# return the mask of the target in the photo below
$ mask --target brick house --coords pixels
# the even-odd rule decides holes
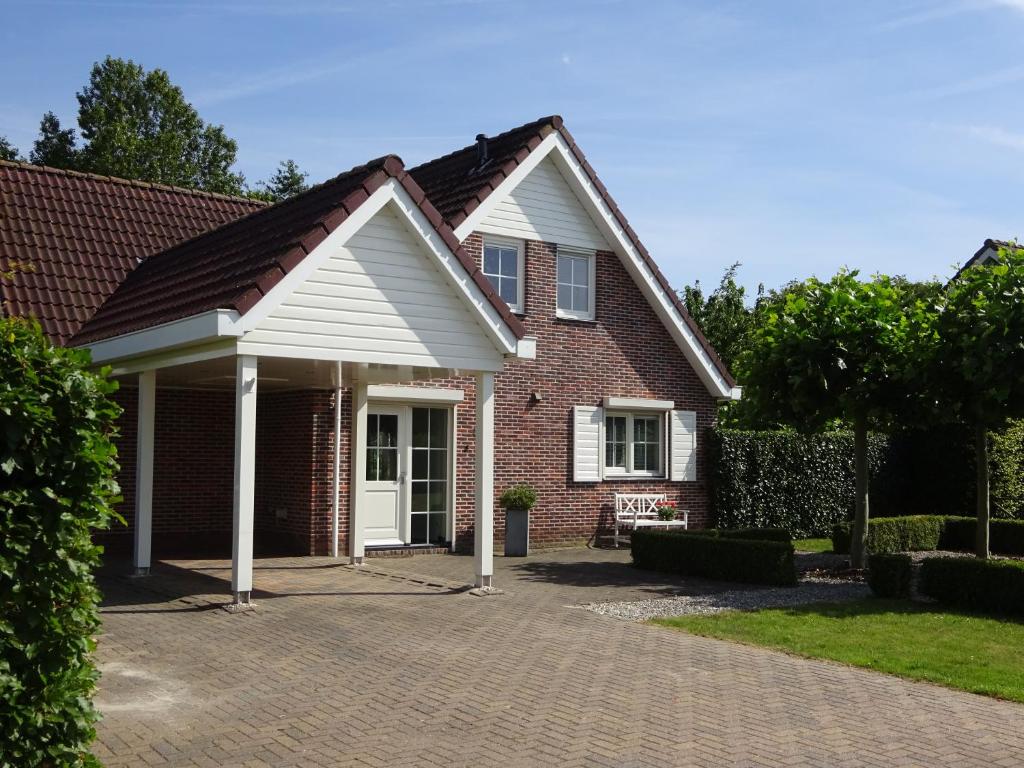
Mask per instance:
[[[0,260],[28,265],[1,285],[6,313],[37,316],[55,342],[90,349],[95,363],[112,366],[123,408],[119,446],[126,527],[104,535],[106,546],[132,551],[136,568],[147,570],[152,554],[232,554],[235,599],[245,601],[251,588],[253,551],[342,554],[359,563],[367,551],[442,547],[473,550],[477,584],[490,584],[492,549],[504,526],[495,498],[508,486],[525,481],[540,491],[529,532],[534,546],[582,543],[609,529],[615,491],[667,493],[699,526],[707,521],[706,461],[699,436],[713,421],[716,401],[739,396],[733,381],[557,116],[541,119],[409,170],[394,155],[373,160],[276,206],[206,193],[12,163],[0,163]]]

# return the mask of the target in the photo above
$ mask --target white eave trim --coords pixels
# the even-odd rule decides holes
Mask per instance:
[[[651,269],[637,250],[559,132],[553,130],[528,156],[454,231],[460,242],[478,228],[481,222],[545,157],[550,156],[592,218],[599,229],[643,292],[710,393],[717,399],[733,399],[733,389],[719,371],[691,328],[684,322],[672,299],[662,288]]]
[[[465,398],[464,390],[388,385],[367,385],[367,396],[369,400],[382,401],[423,402],[446,404],[452,404],[463,402]]]
[[[241,335],[239,324],[240,316],[236,310],[217,309],[152,327],[97,341],[79,346],[90,350],[93,363],[98,364],[189,346],[225,337],[237,337]]]
[[[672,410],[675,406],[674,401],[624,397],[605,397],[603,401],[604,409],[613,410],[635,411],[639,410],[662,411]]]

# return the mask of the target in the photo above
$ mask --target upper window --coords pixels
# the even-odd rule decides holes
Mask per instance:
[[[521,241],[488,238],[483,245],[483,273],[501,297],[514,312],[520,313],[524,312],[524,269],[523,246]]]
[[[559,247],[557,255],[557,316],[574,319],[590,320],[594,319],[594,289],[595,279],[594,270],[594,253]]]
[[[622,475],[652,477],[664,477],[664,415],[648,413],[608,413],[605,418],[605,476]]]

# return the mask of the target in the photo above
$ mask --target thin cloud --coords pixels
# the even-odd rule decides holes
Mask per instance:
[[[1017,151],[1024,152],[1024,133],[1017,133],[1009,131],[997,126],[981,125],[971,125],[963,128],[964,132],[970,136],[999,147],[1009,148]]]
[[[987,91],[1014,84],[1024,80],[1024,64],[972,78],[939,86],[933,88],[921,90],[914,95],[920,98],[929,99],[936,99],[975,93]]]
[[[887,31],[902,29],[932,23],[967,14],[978,13],[1002,9],[1007,9],[1024,14],[1024,0],[961,0],[957,2],[950,2],[938,4],[930,4],[913,11],[892,18],[879,24],[877,29]]]

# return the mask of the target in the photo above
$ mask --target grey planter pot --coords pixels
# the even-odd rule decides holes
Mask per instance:
[[[529,555],[529,509],[508,508],[505,513],[505,537],[504,552],[505,556],[516,557]]]

